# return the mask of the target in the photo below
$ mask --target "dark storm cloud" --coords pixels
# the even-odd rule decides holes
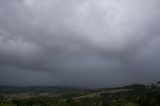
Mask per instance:
[[[61,85],[78,86],[93,87],[116,86],[132,83],[150,83],[159,80],[160,58],[159,54],[160,52],[159,46],[160,36],[160,20],[159,22],[160,14],[160,2],[157,0],[148,1],[144,0],[139,1],[139,0],[84,0],[29,0],[1,0],[0,3],[0,76],[0,84],[33,85],[33,84],[40,85]]]

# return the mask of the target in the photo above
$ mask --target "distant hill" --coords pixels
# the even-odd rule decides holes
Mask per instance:
[[[15,86],[0,86],[0,93],[14,93],[29,92],[47,92],[45,91],[50,92],[55,92],[62,91],[60,92],[65,91],[66,91],[69,90],[67,91],[74,90],[81,90],[78,88],[73,87],[59,86],[29,86],[25,87]]]
[[[139,89],[147,87],[146,86],[142,84],[134,84],[126,86],[122,87],[125,89]]]

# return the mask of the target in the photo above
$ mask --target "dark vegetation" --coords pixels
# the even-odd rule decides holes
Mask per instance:
[[[22,87],[4,86],[0,86],[0,106],[160,106],[160,92],[159,83],[155,84],[150,85],[152,86],[145,86],[140,84],[136,84],[128,86],[116,88],[111,88],[91,90],[87,89],[79,89],[71,87],[41,87],[43,86],[35,87]]]

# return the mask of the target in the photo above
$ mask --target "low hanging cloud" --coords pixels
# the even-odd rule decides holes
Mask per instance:
[[[31,0],[2,0],[0,3],[0,75],[1,73],[0,82],[1,85],[64,85],[71,86],[94,87],[101,87],[120,86],[133,83],[143,83],[148,84],[159,80],[160,58],[159,54],[160,52],[159,46],[160,36],[160,24],[159,20],[160,16],[159,12],[160,10],[160,2],[157,0],[148,1],[144,0],[139,1],[139,0],[85,0]],[[22,77],[26,75],[29,77]]]

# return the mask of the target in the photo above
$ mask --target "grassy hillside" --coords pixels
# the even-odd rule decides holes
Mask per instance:
[[[160,90],[158,87],[154,86],[149,87],[143,85],[135,84],[133,85],[116,88],[108,88],[89,90],[91,89],[80,89],[69,87],[21,87],[1,86],[0,89],[0,106],[160,106]]]

